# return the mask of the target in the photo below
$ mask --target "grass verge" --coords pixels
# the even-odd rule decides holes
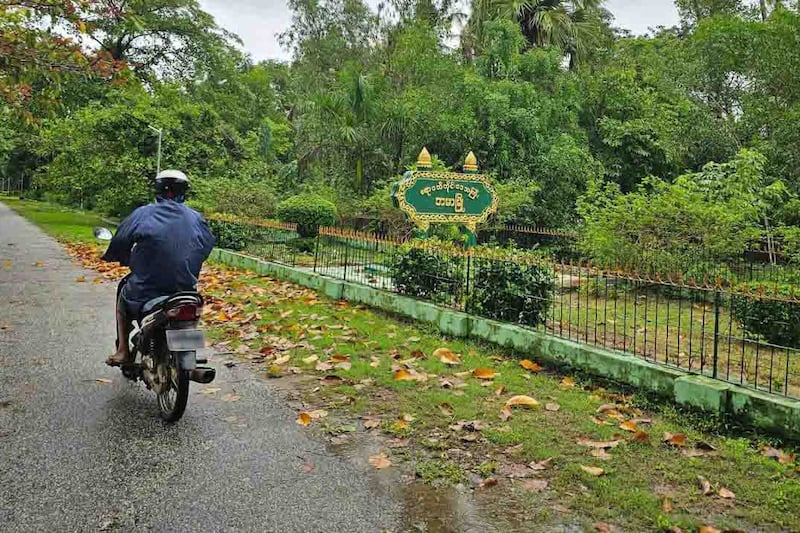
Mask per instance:
[[[325,298],[304,288],[241,271],[209,267],[200,282],[209,302],[204,320],[219,349],[253,365],[255,370],[301,391],[305,404],[299,422],[333,433],[340,443],[354,430],[385,437],[385,453],[396,466],[408,464],[419,479],[427,483],[468,485],[479,491],[498,491],[515,506],[535,510],[525,516],[532,529],[536,523],[578,524],[588,529],[603,523],[629,530],[697,531],[700,527],[770,531],[800,530],[800,482],[795,457],[751,438],[725,436],[709,430],[702,417],[689,417],[666,406],[650,412],[634,398],[585,379],[520,364],[519,358],[489,345],[441,337],[437,331],[369,309]],[[18,210],[61,239],[81,238],[94,223],[86,214],[70,218],[61,211],[27,207]],[[530,408],[512,407],[508,416],[502,408],[517,394],[537,400]],[[87,266],[97,267],[95,250],[72,246]]]

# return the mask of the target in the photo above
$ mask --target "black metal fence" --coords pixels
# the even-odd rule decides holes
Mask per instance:
[[[485,248],[466,250],[439,243],[405,242],[347,230],[322,227],[316,239],[300,239],[292,226],[271,225],[239,230],[246,242],[238,248],[245,253],[339,279],[430,301],[442,306],[501,321],[518,324],[573,341],[627,353],[661,364],[752,388],[800,399],[800,295],[782,285],[765,285],[739,291],[713,280],[708,283],[632,273],[579,262],[544,260],[527,253]]]

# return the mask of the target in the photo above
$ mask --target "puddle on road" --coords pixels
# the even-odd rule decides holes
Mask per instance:
[[[541,507],[532,506],[531,501],[512,491],[507,490],[508,480],[496,487],[473,490],[462,486],[454,487],[441,487],[423,483],[411,474],[409,466],[413,464],[413,459],[402,461],[398,459],[399,467],[376,472],[368,462],[368,457],[392,447],[383,438],[361,433],[350,435],[341,440],[335,440],[330,446],[334,453],[367,470],[372,470],[370,481],[376,491],[385,493],[402,504],[398,533],[518,533],[527,532],[580,533],[584,528],[574,524],[563,524],[547,504],[543,494]],[[533,518],[541,508],[549,508],[550,521]]]

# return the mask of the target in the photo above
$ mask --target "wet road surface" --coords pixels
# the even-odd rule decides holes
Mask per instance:
[[[0,531],[192,531],[373,532],[398,530],[402,504],[385,491],[384,482],[358,464],[338,456],[295,422],[295,414],[269,383],[252,377],[247,369],[217,367],[220,392],[213,396],[198,393],[202,386],[193,383],[187,412],[179,423],[170,426],[159,421],[155,395],[123,379],[119,372],[102,364],[112,346],[114,284],[91,284],[92,273],[75,266],[55,241],[0,203]],[[239,401],[223,401],[226,392],[238,394]],[[305,462],[314,462],[313,473],[303,473]],[[110,384],[98,382],[97,378],[112,380]],[[75,281],[84,274],[86,282]]]

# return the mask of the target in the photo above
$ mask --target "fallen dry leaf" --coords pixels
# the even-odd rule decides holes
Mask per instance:
[[[501,386],[498,387],[493,391],[494,395],[498,397],[502,395],[505,390],[505,387],[501,385]]]
[[[703,476],[698,476],[697,478],[699,486],[701,490],[701,493],[705,496],[712,494],[711,484],[708,479]]]
[[[634,433],[638,431],[638,427],[637,426],[634,422],[630,421],[626,421],[619,425],[619,428],[625,431],[631,432],[635,432]]]
[[[98,383],[103,384],[111,384],[113,381],[111,379],[103,378],[97,378],[94,380]]]
[[[304,474],[308,474],[313,473],[315,469],[315,465],[313,462],[309,461],[304,461],[302,465],[302,471]]]
[[[576,441],[578,445],[592,448],[601,449],[609,449],[617,447],[622,441],[621,440],[607,441],[594,441],[587,439],[581,438]]]
[[[314,363],[318,361],[318,356],[316,355],[312,355],[303,359],[302,358],[303,363],[308,364],[310,364]]]
[[[604,474],[604,470],[601,468],[582,465],[580,465],[580,468],[585,472],[593,476],[598,477]]]
[[[237,401],[241,398],[238,394],[234,393],[229,393],[224,396],[223,396],[222,400],[226,402],[232,402]]]
[[[484,380],[489,380],[494,379],[496,374],[493,369],[487,368],[476,368],[472,373],[476,378]]]
[[[411,373],[404,369],[399,369],[394,373],[393,378],[394,381],[414,381],[415,377]]]
[[[537,373],[544,369],[536,363],[527,359],[525,359],[520,362],[520,366],[525,369],[529,371]]]
[[[369,463],[377,469],[384,469],[390,467],[392,464],[385,453],[381,453],[369,457]]]
[[[640,430],[638,430],[631,439],[632,442],[637,442],[642,443],[649,442],[650,437],[649,434],[644,431]]]
[[[537,462],[535,461],[528,464],[529,468],[535,471],[543,471],[550,467],[553,459],[552,457],[545,460]]]
[[[441,413],[445,416],[452,416],[453,414],[453,406],[448,403],[444,402],[438,405],[438,406]]]
[[[215,394],[221,390],[221,388],[217,387],[203,387],[205,388],[201,389],[201,393],[204,394],[208,395]]]
[[[710,526],[704,525],[706,526],[701,526],[698,531],[698,533],[722,533],[722,531],[712,526]]]
[[[507,406],[504,406],[501,410],[499,417],[504,422],[511,418],[512,414],[511,408]]]
[[[77,277],[75,281],[79,283],[82,283],[86,281],[86,279],[85,275],[81,275]]]
[[[491,477],[484,480],[480,483],[480,488],[490,488],[498,485],[499,484],[499,480],[497,478]]]
[[[298,416],[297,420],[296,422],[301,425],[306,426],[310,424],[312,418],[309,414],[305,412],[301,412]]]
[[[566,377],[562,379],[561,384],[562,386],[567,387],[574,387],[576,383],[573,378]]]
[[[665,498],[662,503],[662,510],[663,510],[665,514],[669,514],[672,512],[673,508],[672,504],[669,498]]]
[[[728,489],[723,487],[719,489],[718,493],[721,498],[726,499],[735,499],[736,497],[734,493]]]
[[[607,452],[602,448],[599,448],[591,450],[590,455],[596,458],[605,461],[613,460],[613,456]]]
[[[687,437],[683,434],[673,434],[665,431],[663,441],[668,444],[676,447],[680,447],[685,446]]]
[[[449,365],[457,365],[461,364],[460,358],[458,354],[453,353],[449,348],[439,348],[433,352],[433,356],[437,358],[443,363]]]
[[[559,404],[555,403],[547,403],[545,407],[546,411],[556,412],[560,410],[560,408]]]
[[[772,458],[776,460],[781,464],[791,464],[796,462],[796,456],[768,446],[764,446],[761,450],[761,454],[767,457]]]
[[[404,429],[408,427],[408,422],[403,419],[399,419],[394,422],[394,423],[392,427],[396,430],[400,430]]]
[[[531,408],[536,407],[540,405],[538,401],[529,396],[523,395],[518,395],[511,398],[506,402],[505,407],[522,407]]]
[[[280,357],[273,362],[274,365],[282,365],[290,361],[291,357],[291,356],[288,355]]]

